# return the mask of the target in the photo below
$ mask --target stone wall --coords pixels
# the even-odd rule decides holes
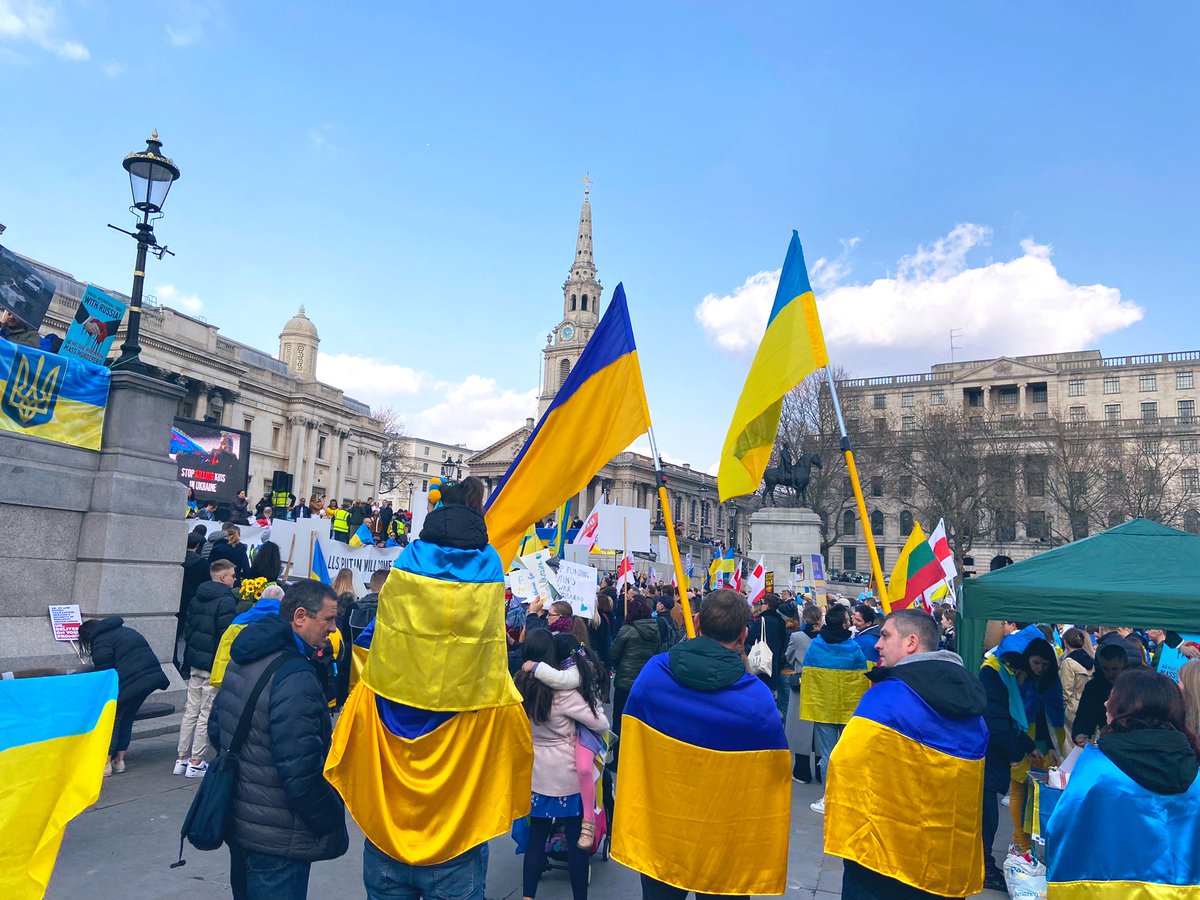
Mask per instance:
[[[39,669],[78,669],[81,664],[71,644],[54,641],[46,608],[53,603],[79,603],[84,619],[118,615],[147,638],[172,681],[166,697],[154,695],[181,708],[183,685],[171,663],[186,536],[186,490],[174,477],[174,467],[167,457],[170,429],[183,389],[133,372],[114,372],[99,453],[8,432],[0,432],[0,568],[5,574],[0,610],[0,671]]]

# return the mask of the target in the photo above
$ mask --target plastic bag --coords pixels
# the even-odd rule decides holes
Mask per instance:
[[[1004,876],[1011,900],[1047,900],[1047,869],[1033,854],[1023,854],[1013,851],[1006,856],[1003,867]]]

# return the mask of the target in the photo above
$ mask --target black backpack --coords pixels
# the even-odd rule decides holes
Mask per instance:
[[[678,633],[675,628],[669,612],[661,612],[656,616],[656,620],[660,638],[660,651],[665,651],[669,649],[678,642]]]
[[[218,755],[210,765],[186,815],[181,828],[179,859],[169,867],[174,868],[185,865],[183,846],[185,838],[197,849],[206,851],[219,849],[223,844],[232,807],[232,799],[239,772],[239,754],[248,736],[255,707],[262,692],[277,670],[289,660],[289,654],[283,653],[269,664],[256,683],[239,718],[235,732],[227,748]]]
[[[350,642],[353,644],[367,627],[376,617],[378,606],[378,594],[369,594],[363,598],[355,601],[350,606],[347,620],[350,633]]]

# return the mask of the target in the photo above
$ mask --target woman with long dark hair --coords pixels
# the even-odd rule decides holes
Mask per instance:
[[[534,753],[529,840],[523,865],[523,896],[529,900],[535,896],[545,865],[545,847],[553,819],[557,818],[563,826],[568,843],[568,870],[574,900],[586,900],[588,893],[588,850],[580,845],[583,820],[583,800],[579,789],[575,758],[577,724],[598,733],[608,731],[608,721],[597,703],[594,707],[579,690],[556,690],[536,678],[532,670],[539,662],[558,669],[558,657],[554,637],[548,629],[535,629],[527,633],[523,651],[524,662],[535,664],[529,670],[524,667],[516,674],[515,683],[522,696],[524,708],[531,722]]]
[[[1200,819],[1200,744],[1194,731],[1186,723],[1183,694],[1171,679],[1145,668],[1133,668],[1119,675],[1106,704],[1108,721],[1095,745],[1084,748],[1047,827],[1047,845],[1055,848],[1048,861],[1048,896],[1130,897],[1137,896],[1191,896],[1200,891],[1200,846],[1195,825]]]

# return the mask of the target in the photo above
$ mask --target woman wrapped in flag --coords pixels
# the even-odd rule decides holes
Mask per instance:
[[[498,553],[490,547],[482,510],[484,486],[478,478],[440,485],[420,535],[397,560],[380,594],[377,617],[355,642],[357,654],[367,649],[361,682],[352,691],[336,728],[325,772],[365,834],[364,879],[368,897],[386,896],[400,886],[429,877],[462,886],[463,897],[481,897],[486,870],[486,841],[510,830],[512,822],[528,813],[533,755],[530,726],[507,668],[503,570]]]

